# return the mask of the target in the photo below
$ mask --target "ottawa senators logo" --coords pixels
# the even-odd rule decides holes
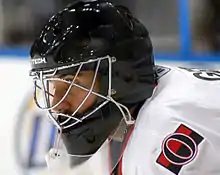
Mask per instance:
[[[162,150],[156,162],[172,172],[177,175],[178,175],[181,169],[184,165],[188,164],[194,160],[197,155],[198,151],[198,146],[202,141],[204,138],[200,135],[191,129],[182,124],[181,124],[175,132],[167,136],[162,143]]]

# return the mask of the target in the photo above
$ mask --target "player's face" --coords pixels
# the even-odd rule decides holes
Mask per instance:
[[[56,112],[60,112],[68,114],[72,114],[75,111],[85,98],[89,92],[79,87],[73,86],[72,86],[70,90],[70,91],[66,97],[57,107],[53,109]],[[64,82],[54,81],[53,83],[52,81],[53,92],[54,98],[53,96],[52,105],[53,105],[57,104],[63,97],[65,94],[70,85]],[[90,89],[92,85],[94,75],[94,71],[81,71],[78,75],[75,80],[75,83],[88,89]],[[98,96],[91,94],[89,96],[77,113],[83,113],[95,103],[97,97]],[[58,76],[54,76],[57,78],[61,78],[69,81],[73,81],[74,75],[60,75]],[[98,92],[99,87],[98,82],[96,79],[94,86],[93,91]]]

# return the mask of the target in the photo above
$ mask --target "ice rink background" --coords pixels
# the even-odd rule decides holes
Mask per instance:
[[[0,102],[1,116],[0,137],[1,141],[0,150],[0,170],[1,174],[20,175],[46,175],[45,168],[44,155],[51,146],[54,139],[54,127],[42,118],[44,114],[36,109],[32,100],[32,82],[28,75],[29,71],[28,52],[29,46],[25,47],[16,46],[16,48],[4,47],[0,48],[0,81],[1,79],[0,94],[1,99]],[[178,5],[179,47],[178,51],[172,52],[167,52],[155,51],[155,56],[156,64],[165,65],[169,65],[191,67],[198,67],[214,69],[220,69],[220,55],[216,53],[202,52],[197,53],[193,51],[189,11],[189,0],[176,0]],[[157,44],[153,39],[153,45]]]

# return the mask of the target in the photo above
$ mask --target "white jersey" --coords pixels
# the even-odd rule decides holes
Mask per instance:
[[[124,175],[219,175],[220,173],[220,112],[220,72],[216,72],[196,69],[172,68],[165,68],[161,67],[160,70],[161,77],[151,99],[146,102],[139,113],[135,128],[126,149],[124,154],[122,171]]]
[[[191,69],[164,67],[157,67],[157,71],[159,76],[158,83],[151,98],[147,100],[140,110],[136,122],[134,129],[126,146],[122,160],[121,168],[122,175],[219,175],[220,173],[220,109],[220,72],[216,71],[210,71],[195,69]],[[85,171],[72,171],[65,164],[65,156],[62,161],[53,162],[49,162],[49,166],[61,167],[62,171],[56,170],[57,174],[79,175],[109,175],[107,166],[108,162],[106,154],[102,153],[95,157],[98,157],[89,170]]]

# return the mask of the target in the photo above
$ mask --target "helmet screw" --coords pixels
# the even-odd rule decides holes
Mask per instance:
[[[111,57],[111,59],[112,63],[116,62],[116,57]]]
[[[115,89],[111,89],[111,95],[112,95],[116,94],[116,90]]]

